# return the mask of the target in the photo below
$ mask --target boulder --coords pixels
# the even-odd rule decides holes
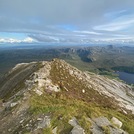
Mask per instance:
[[[92,125],[90,131],[91,129],[92,134],[103,134],[107,133],[112,134],[128,134],[128,133],[121,129],[117,127],[115,127],[118,126],[121,127],[122,126],[122,122],[120,122],[117,118],[113,117],[111,121],[117,126],[114,126],[113,127],[109,120],[105,117],[98,117],[100,118],[96,118],[92,120],[93,119],[88,118],[88,119],[91,123]]]
[[[117,119],[117,118],[114,117],[111,119],[112,123],[116,125],[120,128],[122,127],[122,122]]]
[[[10,107],[13,107],[17,105],[19,103],[15,102],[13,103],[12,104],[11,102]]]
[[[78,125],[74,127],[70,133],[71,134],[85,134],[84,129],[82,128]]]
[[[77,119],[74,117],[70,120],[69,119],[69,124],[74,127],[78,125]]]
[[[73,126],[74,128],[71,130],[70,134],[85,134],[84,129],[80,126],[79,125],[77,120],[74,116],[70,121],[69,119],[69,124]]]
[[[107,126],[111,125],[110,121],[105,117],[101,117],[94,119],[94,120],[98,127],[99,126],[100,127]]]
[[[52,134],[57,134],[57,127],[56,127],[52,130]]]

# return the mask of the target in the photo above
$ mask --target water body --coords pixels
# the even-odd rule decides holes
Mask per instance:
[[[120,79],[128,83],[129,84],[134,84],[134,74],[123,72],[116,72],[116,74],[118,74]]]

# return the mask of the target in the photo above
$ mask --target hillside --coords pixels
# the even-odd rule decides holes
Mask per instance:
[[[109,79],[106,77],[87,72],[83,72],[74,67],[62,60],[55,59],[50,62],[46,61],[26,63],[18,64],[7,74],[0,80],[0,133],[3,134],[46,134],[91,134],[89,133],[98,134],[128,134],[126,133],[133,134],[134,130],[134,93],[132,87],[126,84],[120,82],[116,80]]]

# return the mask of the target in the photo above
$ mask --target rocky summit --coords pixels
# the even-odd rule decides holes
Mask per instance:
[[[22,63],[17,65],[8,73],[0,80],[0,134],[91,134],[134,134],[134,91],[133,87],[122,82],[114,79],[110,79],[104,76],[97,75],[93,73],[87,72],[83,72],[65,62],[64,60],[55,59],[50,62],[46,61],[26,63]]]

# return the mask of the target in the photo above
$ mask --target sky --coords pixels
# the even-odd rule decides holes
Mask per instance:
[[[0,0],[0,43],[29,43],[36,42],[36,43],[40,42],[44,43],[45,42],[58,42],[67,43],[72,42],[76,43],[81,42],[85,43],[92,40],[93,41],[134,41],[134,0]]]

